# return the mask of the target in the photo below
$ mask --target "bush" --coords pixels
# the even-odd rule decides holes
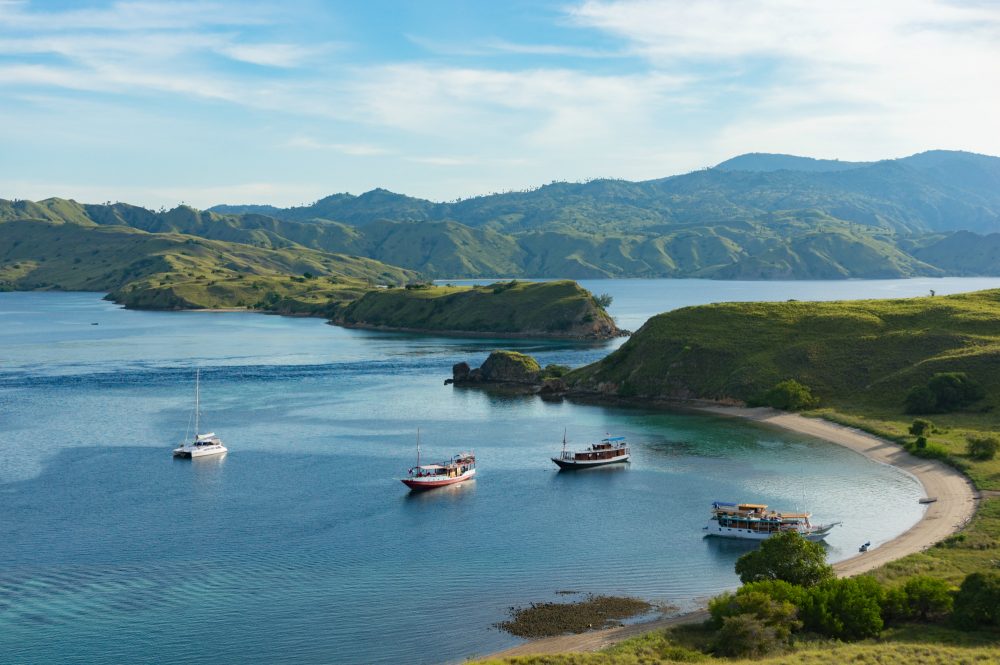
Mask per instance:
[[[791,584],[806,587],[817,584],[833,577],[833,568],[825,562],[825,551],[822,546],[804,539],[797,532],[789,531],[774,535],[763,541],[758,549],[743,555],[736,561],[735,570],[744,584],[769,580],[781,580]]]
[[[907,413],[921,414],[934,413],[945,413],[957,410],[973,403],[985,397],[985,391],[979,383],[969,378],[964,372],[951,372],[949,373],[935,373],[925,386],[919,386],[912,388],[906,396],[905,403]]]
[[[883,628],[882,609],[885,598],[885,591],[877,581],[869,577],[830,579],[810,589],[801,613],[806,629],[830,637],[846,640],[857,640],[878,636]]]
[[[917,437],[922,437],[932,432],[933,428],[933,424],[930,420],[918,418],[914,420],[909,429],[910,434]]]
[[[909,613],[923,621],[933,618],[939,618],[951,613],[953,601],[950,586],[943,580],[924,575],[918,575],[908,579],[902,588]]]
[[[798,609],[792,602],[775,600],[764,592],[739,590],[736,594],[727,593],[712,599],[709,603],[712,626],[721,627],[727,618],[743,615],[749,615],[759,620],[774,631],[775,638],[784,641],[789,639],[793,631],[800,628],[801,624],[797,619]]]
[[[973,459],[980,461],[988,461],[993,459],[1000,448],[1000,442],[997,438],[988,436],[980,437],[969,436],[967,439],[967,455]]]
[[[777,384],[766,393],[760,401],[764,404],[773,408],[789,411],[796,411],[815,407],[819,400],[812,395],[810,388],[793,379],[788,379]]]
[[[918,436],[916,439],[914,444],[917,449],[926,449],[928,444],[926,437],[922,436]]]
[[[569,372],[571,368],[565,365],[553,364],[549,364],[544,367],[540,376],[541,379],[560,378]]]
[[[1000,626],[1000,572],[989,571],[973,573],[967,576],[963,581],[954,599],[954,605],[953,620],[959,628],[968,629],[989,626]]]
[[[600,307],[605,308],[610,307],[613,301],[613,296],[607,293],[603,293],[595,297],[595,301]]]
[[[776,636],[775,630],[751,614],[742,614],[725,618],[712,643],[712,650],[718,655],[730,657],[760,657],[776,651],[782,643]]]

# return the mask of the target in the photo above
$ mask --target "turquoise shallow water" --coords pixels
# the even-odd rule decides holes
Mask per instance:
[[[736,582],[731,569],[745,544],[701,539],[707,505],[713,499],[754,499],[787,508],[809,507],[819,520],[844,520],[829,541],[830,559],[849,557],[861,541],[884,542],[920,518],[919,487],[911,478],[844,449],[771,429],[705,416],[579,405],[442,386],[456,360],[478,363],[495,347],[517,347],[546,361],[577,365],[600,358],[618,343],[583,345],[552,342],[453,339],[344,330],[314,320],[235,314],[134,312],[122,310],[92,294],[7,294],[0,294],[0,655],[4,662],[343,663],[431,662],[487,653],[518,641],[490,627],[513,605],[558,598],[556,590],[634,594],[687,607]],[[415,427],[421,426],[426,457],[443,457],[473,447],[479,459],[479,480],[458,488],[411,496],[396,479],[413,463]],[[612,432],[628,435],[635,459],[629,467],[559,475],[547,456],[558,451],[563,428],[578,442]],[[174,461],[169,453],[188,425],[194,367],[202,368],[204,420],[232,449],[223,460]],[[647,282],[611,284],[623,319],[681,304],[664,294],[658,301]],[[711,282],[689,285],[684,298],[719,299]]]

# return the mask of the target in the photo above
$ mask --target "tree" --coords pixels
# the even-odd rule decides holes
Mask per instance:
[[[909,429],[909,433],[914,436],[920,437],[930,433],[933,429],[933,424],[930,420],[919,418],[914,420]]]
[[[595,301],[600,307],[605,308],[610,307],[613,301],[613,296],[607,293],[603,293],[595,297]]]
[[[906,409],[908,413],[922,414],[929,413],[947,413],[967,406],[985,397],[985,391],[979,383],[971,379],[963,372],[935,373],[925,386],[918,386],[911,389],[906,398]]]
[[[993,459],[1000,448],[1000,441],[995,437],[986,436],[982,437],[969,436],[967,439],[967,454],[973,459],[980,461],[988,461]]]
[[[943,580],[924,575],[919,575],[908,579],[903,588],[907,605],[911,615],[925,621],[933,617],[941,617],[951,612],[953,603],[950,586]]]
[[[914,386],[907,394],[905,400],[905,412],[912,414],[921,414],[936,413],[937,411],[935,396],[927,386]]]
[[[972,573],[964,579],[954,599],[953,619],[958,627],[966,629],[988,626],[1000,626],[1000,572],[990,571]]]
[[[791,411],[813,408],[818,404],[818,399],[812,395],[810,388],[793,379],[788,379],[777,384],[764,395],[762,402],[773,408]]]
[[[795,530],[776,534],[765,540],[757,550],[749,552],[738,559],[734,569],[744,584],[767,580],[782,580],[791,584],[806,587],[814,585],[833,577],[833,568],[825,562],[825,551],[822,546],[804,539]]]
[[[802,616],[806,629],[837,639],[856,640],[878,636],[883,627],[882,608],[885,598],[885,591],[877,581],[869,577],[855,577],[857,578],[829,579],[811,589],[802,609]]]

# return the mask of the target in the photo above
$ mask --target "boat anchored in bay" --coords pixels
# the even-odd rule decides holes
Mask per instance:
[[[173,450],[173,457],[194,459],[194,458],[224,454],[228,450],[217,435],[213,432],[199,435],[200,423],[200,370],[196,370],[196,387],[195,394],[194,429],[195,439],[189,443],[183,443]]]
[[[712,503],[712,515],[708,525],[703,528],[707,536],[711,536],[755,540],[763,540],[777,533],[792,531],[798,532],[803,538],[815,542],[823,540],[833,528],[842,522],[838,522],[822,525],[814,525],[810,522],[811,514],[807,512],[800,513],[768,511],[768,505],[762,504],[717,502]]]
[[[476,473],[476,462],[474,452],[463,452],[455,455],[449,460],[436,464],[420,465],[420,442],[418,429],[417,442],[417,465],[409,469],[406,477],[400,481],[415,492],[453,485],[473,479]]]
[[[628,462],[630,458],[630,450],[624,436],[611,437],[607,436],[598,443],[593,444],[581,451],[567,450],[566,434],[564,429],[563,447],[559,456],[550,458],[561,468],[566,470],[588,468],[618,463]]]

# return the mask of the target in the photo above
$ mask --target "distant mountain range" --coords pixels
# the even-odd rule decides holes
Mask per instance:
[[[159,213],[125,204],[83,205],[55,198],[36,203],[0,201],[0,219],[35,219],[130,227],[156,233],[181,233],[268,248],[307,248],[366,257],[438,278],[483,277],[702,277],[735,279],[880,278],[926,275],[1000,275],[1000,158],[964,152],[931,151],[900,159],[871,162],[846,162],[773,154],[745,154],[705,170],[651,181],[596,180],[584,183],[554,183],[529,191],[498,193],[443,204],[377,189],[358,196],[337,193],[307,206],[287,208],[259,205],[220,205],[203,212],[184,207]]]

